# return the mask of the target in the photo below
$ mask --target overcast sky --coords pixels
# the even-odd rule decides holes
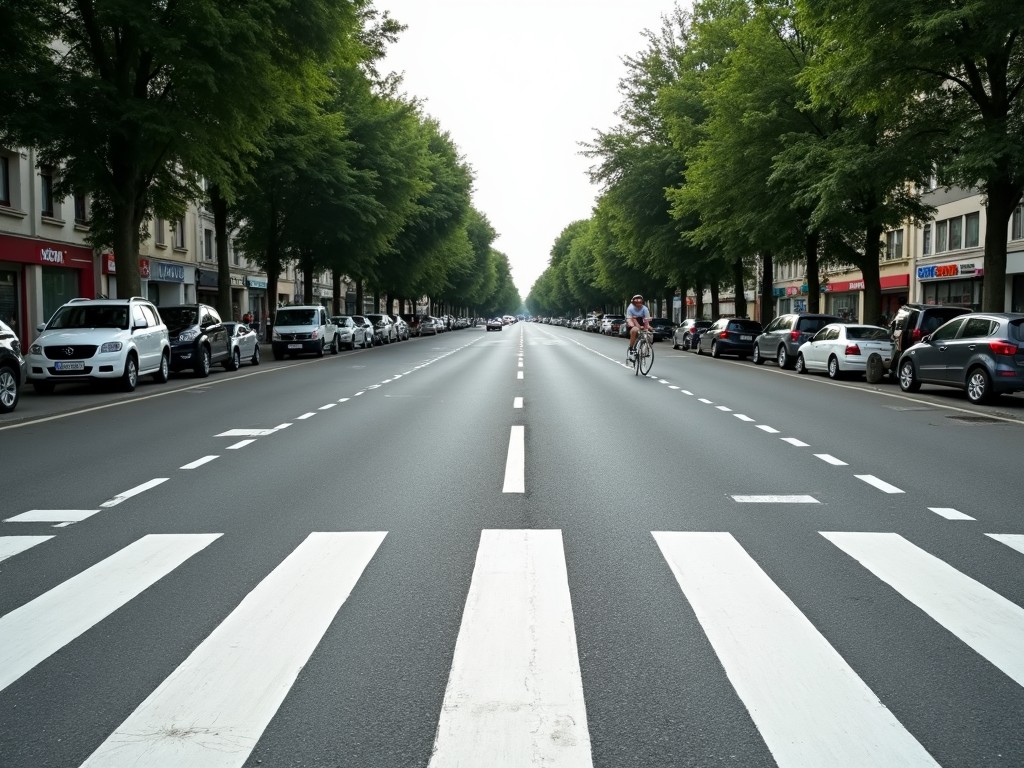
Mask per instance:
[[[571,221],[589,218],[598,191],[586,177],[591,161],[579,155],[580,143],[593,141],[597,130],[608,130],[616,124],[615,112],[621,103],[617,85],[625,70],[621,59],[646,49],[642,31],[660,29],[662,15],[670,13],[674,0],[375,0],[374,5],[408,27],[385,61],[385,69],[404,73],[406,93],[423,100],[425,109],[448,132],[475,173],[474,203],[500,235],[493,246],[508,256],[515,284],[524,298],[547,265],[554,240]]]

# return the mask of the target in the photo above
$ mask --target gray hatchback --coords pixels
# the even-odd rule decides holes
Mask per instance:
[[[799,348],[803,343],[809,340],[826,325],[843,322],[840,317],[824,314],[806,314],[788,313],[776,317],[765,327],[763,332],[755,339],[751,357],[753,363],[760,365],[773,358],[781,368],[788,369],[794,366]]]

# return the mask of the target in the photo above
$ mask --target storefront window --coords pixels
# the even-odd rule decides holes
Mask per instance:
[[[858,316],[859,312],[859,293],[847,293],[843,294],[835,294],[830,297],[830,313],[840,317],[846,322],[859,322]]]
[[[19,315],[18,308],[17,277],[17,272],[0,270],[0,319],[13,328],[20,336],[21,331],[18,327],[18,319]]]
[[[975,310],[980,310],[982,280],[942,280],[923,283],[923,299],[926,304],[948,304],[969,307]]]
[[[44,322],[48,320],[57,309],[71,299],[80,295],[79,284],[79,271],[71,269],[49,268],[43,267],[42,272],[43,312]]]

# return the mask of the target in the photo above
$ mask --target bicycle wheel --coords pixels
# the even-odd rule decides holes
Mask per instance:
[[[646,377],[652,367],[654,355],[653,350],[653,346],[645,339],[638,344],[637,361],[637,371]]]

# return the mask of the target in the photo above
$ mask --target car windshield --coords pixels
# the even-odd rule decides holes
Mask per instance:
[[[870,340],[889,341],[889,334],[887,330],[881,327],[859,326],[848,326],[846,330],[847,338],[851,340]]]
[[[280,326],[308,326],[315,325],[317,320],[317,311],[313,309],[280,309],[277,313],[275,321],[275,325]]]
[[[161,317],[169,327],[181,327],[198,324],[198,307],[167,307],[160,309]]]
[[[46,328],[51,329],[106,328],[128,329],[128,311],[126,306],[67,305],[57,311],[51,319]]]

